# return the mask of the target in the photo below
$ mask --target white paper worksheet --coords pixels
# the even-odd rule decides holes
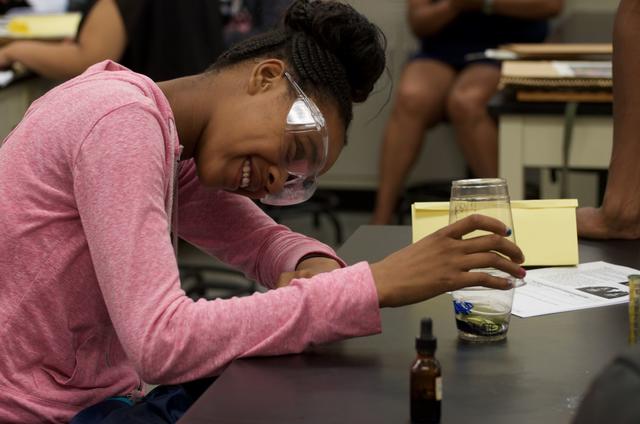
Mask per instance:
[[[7,86],[14,78],[15,74],[12,70],[8,70],[6,71],[0,71],[0,88]]]
[[[640,274],[639,270],[603,262],[591,262],[572,267],[559,267],[538,269],[529,271],[525,279],[526,285],[516,289],[512,311],[514,315],[521,317],[529,317],[561,312],[597,307],[628,302],[628,276],[632,274]]]

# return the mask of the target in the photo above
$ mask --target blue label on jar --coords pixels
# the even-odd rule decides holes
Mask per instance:
[[[469,302],[454,300],[453,302],[456,315],[457,314],[461,314],[466,315],[470,314],[473,307],[473,304]]]

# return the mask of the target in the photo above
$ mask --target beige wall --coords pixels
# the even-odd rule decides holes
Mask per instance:
[[[614,10],[617,6],[620,0],[567,0],[566,5],[566,9],[569,11],[576,10],[580,10],[609,11]]]

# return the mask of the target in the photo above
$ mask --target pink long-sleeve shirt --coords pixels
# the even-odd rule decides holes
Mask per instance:
[[[245,272],[250,277],[272,288],[281,272],[293,270],[300,257],[312,252],[336,255],[329,247],[277,225],[247,198],[199,185],[193,161],[178,162],[179,143],[170,106],[160,89],[149,79],[108,61],[95,65],[82,75],[58,87],[34,103],[0,150],[0,422],[66,422],[78,411],[105,398],[134,391],[143,382],[162,384],[178,383],[219,374],[231,360],[240,357],[300,352],[308,345],[381,331],[377,296],[369,266],[365,262],[311,278],[295,280],[287,287],[233,300],[193,301],[181,291],[177,264],[170,239],[174,178],[178,178],[178,227],[180,236]]]

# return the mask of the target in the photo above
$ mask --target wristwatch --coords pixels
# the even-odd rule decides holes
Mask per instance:
[[[487,15],[491,15],[493,12],[493,6],[494,0],[484,0],[482,9],[483,13]]]

